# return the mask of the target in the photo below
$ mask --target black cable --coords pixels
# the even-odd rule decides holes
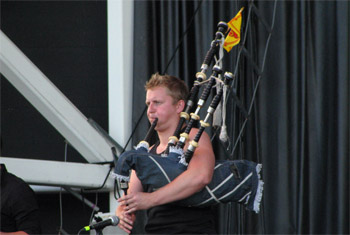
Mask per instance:
[[[121,196],[119,192],[120,190],[120,189],[117,181],[115,179],[114,186],[114,197],[117,201]],[[118,193],[118,197],[117,195]]]
[[[165,74],[172,61],[174,60],[175,56],[175,55],[183,41],[185,36],[186,36],[193,21],[203,1],[204,0],[201,0],[193,15],[189,22],[188,26],[182,35],[182,36],[174,51],[165,68],[162,74]],[[121,153],[124,153],[129,143],[134,135],[136,131],[136,130],[141,122],[142,119],[147,110],[147,106],[145,106],[140,116],[137,121],[135,126],[132,131]],[[114,190],[119,190],[119,188],[116,181],[114,183]],[[116,196],[116,192],[114,192],[114,196],[117,200]],[[118,191],[118,195],[120,198],[120,195]]]
[[[80,235],[81,232],[85,231],[85,228],[82,228],[82,230],[81,228],[77,234]]]
[[[91,188],[84,188],[81,190],[86,191],[99,190],[103,188],[105,185],[107,181],[113,167],[112,165],[111,165],[109,170],[106,176],[102,185],[97,187]]]
[[[114,165],[112,161],[110,162],[99,162],[94,164],[109,164],[110,166],[110,168],[101,186],[96,187],[92,188],[83,188],[83,192],[85,189],[86,191],[97,190],[102,189],[105,185],[107,181],[112,169]],[[65,147],[64,162],[67,162],[67,157],[68,145],[69,143],[66,139],[65,141]],[[112,150],[113,155],[114,154]]]
[[[126,148],[133,136],[137,128],[141,121],[141,120],[147,109],[147,106],[145,106],[142,113],[139,118],[128,140],[123,149],[121,153],[125,152]]]
[[[188,26],[182,36],[171,57],[167,64],[167,65],[163,73],[163,74],[166,73],[167,70],[174,58],[176,53],[180,47],[180,46],[182,43],[184,38],[187,34],[192,23],[203,1],[201,0],[192,17],[189,22]],[[145,106],[134,128],[127,141],[127,142],[123,148],[121,154],[125,152],[125,151],[136,131],[136,130],[141,122],[142,119],[147,110],[147,106]],[[97,188],[84,189],[87,190],[97,190],[103,188],[106,182],[111,171],[111,168],[107,175],[102,186],[101,186]],[[110,162],[105,162],[108,163]]]
[[[191,26],[195,16],[196,16],[197,13],[203,1],[204,0],[201,0],[199,3],[198,7],[196,8],[192,17],[191,18],[187,28],[186,29],[183,34],[181,38],[172,55],[164,70],[163,74],[166,73],[167,70],[170,65],[170,64],[173,60],[177,51],[180,47],[180,46],[182,43],[190,28],[190,26]]]
[[[201,0],[193,15],[188,25],[175,49],[164,70],[161,74],[165,74],[172,61],[174,60],[175,55],[183,41],[185,36],[186,36],[193,21],[203,1],[204,0]],[[145,106],[130,136],[126,144],[123,149],[122,153],[125,151],[136,130],[141,121],[141,120],[147,109],[147,106]]]
[[[64,188],[60,187],[59,198],[59,205],[60,215],[60,219],[59,234],[60,234],[63,229],[63,216],[62,199],[62,189]],[[68,146],[68,142],[69,141],[65,140],[64,157],[64,162],[67,162],[67,156]]]
[[[92,209],[91,215],[89,220],[89,224],[91,224],[91,222],[92,222],[95,211],[94,209],[96,208],[94,207]],[[95,202],[94,206],[96,206],[97,206],[98,202],[98,192],[95,192]]]
[[[253,108],[254,107],[256,111],[256,104],[255,102],[257,90],[264,70],[266,60],[266,56],[270,40],[274,26],[275,19],[276,13],[277,0],[275,0],[274,5],[272,23],[271,22],[271,27],[266,27],[266,21],[264,25],[268,32],[268,37],[265,45],[265,49],[264,53],[260,73],[259,71],[258,76],[256,84],[255,85],[253,80],[253,87],[254,87],[251,101],[249,105],[248,114],[249,117],[251,113]],[[230,158],[233,158],[233,155],[237,145],[238,145],[239,142],[242,146],[242,140],[243,132],[247,123],[248,119],[246,118],[242,124],[237,138],[231,152]],[[260,214],[262,222],[262,232],[264,235],[265,231],[265,220],[264,216],[263,203],[261,203],[261,212]],[[253,1],[252,1],[248,4],[250,4],[248,15],[248,21],[247,25],[249,24],[250,16],[252,8],[252,6],[254,11],[256,14],[257,10],[257,9],[254,5]],[[238,69],[239,59],[241,53],[243,49],[244,43],[243,43],[239,51],[238,59],[237,61],[234,75],[236,75]],[[241,217],[238,223],[239,224],[244,224],[244,220],[243,222],[242,219],[245,215],[241,214]],[[245,42],[248,30],[246,30],[243,41]],[[260,151],[259,146],[257,146],[258,156],[259,158],[259,153]],[[258,137],[256,137],[257,139],[257,145],[258,143]],[[242,150],[243,148],[241,145],[240,149]],[[238,231],[241,232],[245,232],[242,230]],[[258,135],[257,131],[255,135]],[[260,157],[258,160],[261,161]],[[234,115],[235,119],[236,115]],[[233,134],[235,134],[234,131]]]
[[[275,18],[276,10],[276,6],[277,0],[275,0],[275,2],[273,16],[271,27],[271,32],[270,30],[269,35],[265,45],[265,49],[263,58],[262,63],[261,70],[261,74],[258,75],[257,83],[256,84],[253,92],[252,99],[249,106],[248,112],[248,116],[250,116],[252,109],[256,96],[257,91],[262,75],[262,73],[264,70],[265,63],[266,59],[267,51],[272,34],[272,30],[274,27]],[[232,157],[238,143],[238,142],[241,138],[244,129],[248,120],[249,119],[245,119],[241,127],[240,131],[233,148],[231,152],[231,157]],[[251,3],[249,10],[249,14],[250,14],[253,3]]]

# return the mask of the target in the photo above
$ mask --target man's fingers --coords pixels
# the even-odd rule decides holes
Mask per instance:
[[[132,228],[132,221],[131,221],[125,216],[121,216],[119,225],[118,226],[123,230],[129,234],[131,232]]]
[[[127,223],[127,224],[132,226],[133,225],[133,221],[131,219],[127,218],[126,217],[124,221]]]
[[[130,234],[131,232],[131,228],[130,230],[125,227],[121,225],[119,227],[127,233]]]
[[[136,211],[137,209],[138,208],[133,206],[129,206],[127,207],[126,208],[126,213],[130,213],[130,214]]]

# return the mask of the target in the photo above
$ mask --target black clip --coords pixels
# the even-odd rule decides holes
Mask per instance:
[[[230,169],[233,174],[234,175],[236,179],[240,179],[241,178],[237,167],[235,164],[236,163],[232,163],[230,166]]]

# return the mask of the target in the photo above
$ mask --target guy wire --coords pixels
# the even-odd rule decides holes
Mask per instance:
[[[189,29],[193,23],[195,16],[196,16],[203,1],[204,0],[200,0],[198,5],[194,12],[194,13],[190,20],[186,29],[182,35],[180,40],[173,52],[171,57],[168,62],[162,74],[165,74],[168,69],[168,68],[174,59],[176,54],[180,47],[180,46],[183,42],[183,41],[189,30]],[[126,149],[128,145],[135,133],[143,117],[146,112],[147,108],[147,106],[145,106],[130,136],[121,153],[123,153]]]

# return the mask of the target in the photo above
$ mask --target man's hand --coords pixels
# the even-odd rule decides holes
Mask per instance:
[[[118,203],[119,202],[121,206],[125,206],[125,212],[128,213],[133,213],[136,211],[141,210],[145,210],[150,208],[156,206],[155,202],[153,202],[153,197],[152,199],[151,193],[139,192],[133,192],[118,199]]]
[[[130,214],[125,212],[125,206],[123,205],[119,205],[117,208],[115,213],[118,217],[120,221],[119,222],[118,227],[120,228],[129,234],[130,234],[133,227],[133,224],[136,218],[135,214],[133,213]]]

